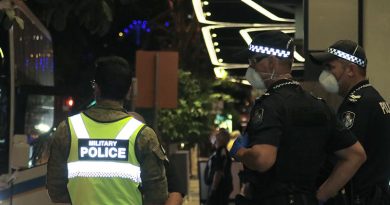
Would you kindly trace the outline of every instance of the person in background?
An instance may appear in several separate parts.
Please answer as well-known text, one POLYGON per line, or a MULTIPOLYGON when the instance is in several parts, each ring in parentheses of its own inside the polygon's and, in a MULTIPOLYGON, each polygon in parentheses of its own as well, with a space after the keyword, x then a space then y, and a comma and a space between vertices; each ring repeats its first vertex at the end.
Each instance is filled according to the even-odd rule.
POLYGON ((227 145, 227 149, 230 150, 233 145, 234 141, 241 135, 241 132, 238 130, 233 130, 230 135, 230 137, 229 141, 227 145))
MULTIPOLYGON (((355 42, 348 40, 340 40, 331 45, 325 52, 315 53, 311 53, 311 58, 324 69, 319 77, 319 81, 328 92, 336 93, 345 98, 338 109, 338 118, 342 121, 346 127, 354 133, 366 151, 367 156, 367 160, 336 198, 331 199, 327 204, 341 204, 346 203, 356 205, 386 205, 390 204, 389 184, 390 176, 390 107, 380 94, 369 82, 367 78, 367 59, 364 49, 355 42)), ((333 167, 335 161, 331 159, 329 164, 333 167)))
POLYGON ((47 188, 51 200, 56 203, 71 203, 75 205, 97 205, 101 204, 130 205, 163 205, 168 197, 167 182, 164 164, 166 157, 155 133, 152 129, 130 115, 123 107, 123 100, 130 86, 133 73, 125 59, 115 56, 99 58, 96 62, 95 82, 93 86, 97 104, 84 111, 69 117, 59 125, 55 132, 47 167, 47 188))
POLYGON ((236 159, 242 162, 246 168, 252 170, 254 174, 249 179, 252 203, 258 205, 282 205, 286 204, 305 205, 318 205, 334 195, 342 188, 364 162, 366 157, 364 150, 353 134, 340 123, 331 109, 323 100, 313 96, 302 88, 299 82, 292 79, 291 71, 295 47, 293 39, 289 35, 277 30, 260 32, 249 45, 246 55, 249 61, 249 67, 245 76, 252 86, 257 89, 266 89, 266 93, 256 100, 251 110, 249 122, 243 137, 238 137, 229 153, 236 159), (327 153, 334 153, 338 158, 337 164, 332 173, 322 185, 317 189, 316 180, 327 153))
POLYGON ((226 147, 230 139, 230 134, 226 129, 220 128, 217 132, 215 136, 215 141, 214 145, 216 149, 215 153, 211 156, 211 165, 209 165, 209 169, 211 169, 210 173, 208 177, 212 179, 209 187, 208 198, 206 204, 209 205, 227 205, 229 202, 229 196, 233 189, 232 177, 231 170, 231 166, 232 162, 226 147))

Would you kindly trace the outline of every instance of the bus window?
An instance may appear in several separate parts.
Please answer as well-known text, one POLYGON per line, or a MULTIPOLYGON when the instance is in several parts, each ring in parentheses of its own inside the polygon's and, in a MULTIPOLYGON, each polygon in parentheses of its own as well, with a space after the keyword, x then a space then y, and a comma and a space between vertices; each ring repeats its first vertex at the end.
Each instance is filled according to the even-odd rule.
POLYGON ((55 96, 47 95, 29 95, 27 98, 27 103, 25 115, 24 133, 27 135, 29 144, 31 145, 30 159, 30 166, 33 166, 41 164, 46 163, 48 159, 49 149, 49 145, 51 140, 50 136, 51 136, 53 130, 54 116, 55 96))
POLYGON ((29 95, 27 99, 27 104, 25 116, 25 134, 35 133, 39 135, 44 134, 50 131, 51 127, 53 126, 54 116, 54 96, 38 95, 29 95))
POLYGON ((24 30, 14 25, 13 35, 15 54, 16 52, 14 64, 15 62, 16 77, 15 81, 17 86, 24 85, 54 86, 54 75, 53 54, 51 38, 43 32, 30 20, 26 16, 23 12, 17 11, 18 14, 21 18, 26 19, 24 22, 24 30))

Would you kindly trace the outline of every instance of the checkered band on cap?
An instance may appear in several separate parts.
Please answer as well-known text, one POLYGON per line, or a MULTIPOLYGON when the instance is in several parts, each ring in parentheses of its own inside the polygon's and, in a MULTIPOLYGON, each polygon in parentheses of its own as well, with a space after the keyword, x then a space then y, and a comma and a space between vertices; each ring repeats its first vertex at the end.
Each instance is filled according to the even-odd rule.
POLYGON ((355 56, 342 51, 334 48, 328 48, 328 52, 339 57, 349 61, 358 65, 362 67, 365 67, 366 61, 355 56))
POLYGON ((280 57, 287 58, 289 57, 291 53, 290 51, 273 48, 268 47, 264 46, 254 45, 250 44, 249 46, 249 50, 253 52, 260 53, 264 54, 277 56, 280 57))

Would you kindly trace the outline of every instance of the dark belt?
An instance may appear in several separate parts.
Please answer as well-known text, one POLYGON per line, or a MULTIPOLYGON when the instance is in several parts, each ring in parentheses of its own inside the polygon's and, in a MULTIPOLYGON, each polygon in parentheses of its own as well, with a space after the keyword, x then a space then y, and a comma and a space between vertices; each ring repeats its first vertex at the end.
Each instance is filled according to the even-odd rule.
POLYGON ((318 205, 318 203, 317 199, 313 196, 305 194, 303 194, 299 193, 301 194, 296 194, 280 195, 262 200, 261 199, 259 203, 256 203, 256 205, 292 205, 296 204, 303 205, 318 205))
POLYGON ((386 205, 390 204, 390 197, 388 191, 388 190, 378 186, 376 186, 370 195, 365 194, 364 196, 358 194, 354 194, 353 198, 352 199, 352 204, 355 205, 379 205, 386 204, 386 205))
POLYGON ((372 190, 366 193, 361 194, 357 193, 352 194, 350 193, 347 194, 345 189, 341 189, 337 196, 328 200, 329 201, 325 204, 338 205, 349 205, 347 204, 356 205, 375 205, 390 204, 390 196, 388 191, 384 188, 378 186, 374 186, 372 190))

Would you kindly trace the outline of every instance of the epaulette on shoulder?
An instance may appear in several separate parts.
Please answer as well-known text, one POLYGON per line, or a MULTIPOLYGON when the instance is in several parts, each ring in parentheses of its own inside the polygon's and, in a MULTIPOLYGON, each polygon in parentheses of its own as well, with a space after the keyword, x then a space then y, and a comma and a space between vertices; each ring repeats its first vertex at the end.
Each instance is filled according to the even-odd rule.
POLYGON ((348 101, 354 103, 358 102, 361 98, 363 96, 360 95, 352 94, 348 96, 348 101))
POLYGON ((270 96, 270 93, 267 92, 262 95, 256 98, 256 101, 261 101, 265 99, 269 96, 270 96))
POLYGON ((314 94, 310 92, 310 94, 314 99, 322 101, 322 102, 326 103, 325 99, 322 98, 314 95, 314 94))

